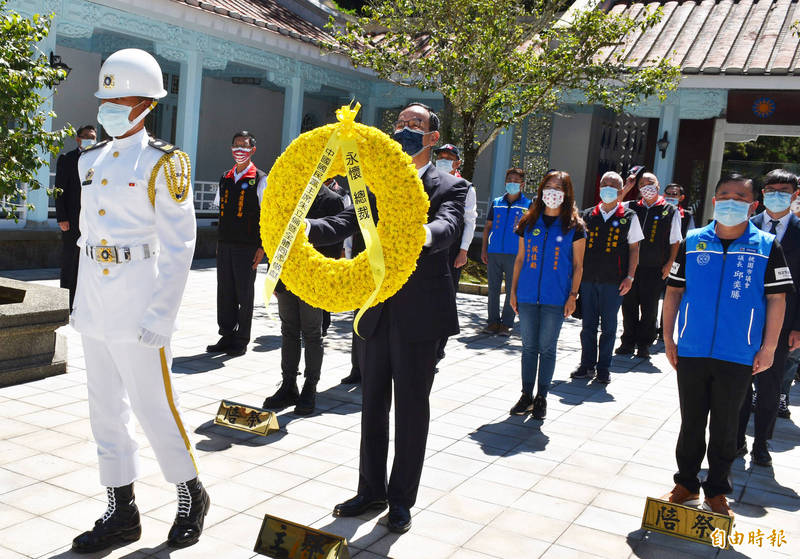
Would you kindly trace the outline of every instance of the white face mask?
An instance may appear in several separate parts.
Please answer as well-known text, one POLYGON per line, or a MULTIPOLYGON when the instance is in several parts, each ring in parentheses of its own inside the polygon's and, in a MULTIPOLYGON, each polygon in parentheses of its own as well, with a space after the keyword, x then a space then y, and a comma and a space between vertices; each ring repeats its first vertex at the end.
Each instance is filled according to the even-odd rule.
POLYGON ((437 170, 446 173, 451 173, 453 166, 453 161, 446 159, 437 159, 436 164, 435 163, 437 170))
POLYGON ((564 192, 556 189, 549 189, 543 190, 542 195, 542 200, 545 205, 549 208, 553 209, 558 208, 562 205, 565 196, 564 192))
POLYGON ((790 206, 790 210, 792 213, 796 213, 800 212, 800 198, 796 198, 791 204, 790 206))
POLYGON ((115 138, 125 134, 141 122, 145 117, 155 106, 155 101, 133 121, 129 120, 130 115, 134 108, 138 107, 140 103, 131 107, 130 106, 107 102, 100 105, 97 117, 98 121, 103 127, 109 135, 115 138))
POLYGON ((644 200, 651 200, 656 197, 657 197, 658 193, 658 186, 651 184, 640 187, 640 191, 642 196, 644 200))
POLYGON ((79 138, 79 144, 81 148, 81 149, 85 150, 91 147, 96 144, 96 139, 91 139, 79 138))

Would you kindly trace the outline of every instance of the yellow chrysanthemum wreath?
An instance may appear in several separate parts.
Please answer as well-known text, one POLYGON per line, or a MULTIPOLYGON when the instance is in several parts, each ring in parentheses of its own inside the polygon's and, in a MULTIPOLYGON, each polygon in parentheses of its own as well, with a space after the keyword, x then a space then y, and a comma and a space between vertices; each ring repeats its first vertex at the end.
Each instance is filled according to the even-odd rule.
MULTIPOLYGON (((384 251, 385 277, 374 303, 385 301, 402 287, 416 267, 416 262, 425 240, 424 225, 427 221, 429 201, 410 157, 403 152, 399 144, 378 129, 355 123, 353 127, 358 145, 362 173, 366 183, 376 198, 379 219, 377 230, 384 251)), ((375 286, 365 251, 352 260, 325 258, 310 244, 302 227, 281 272, 281 279, 291 292, 310 305, 333 312, 340 312, 356 309, 364 305, 375 286)), ((274 254, 286 226, 329 138, 339 125, 331 124, 304 133, 292 142, 274 164, 268 176, 268 187, 263 198, 260 223, 263 246, 269 258, 274 254)), ((325 178, 345 174, 345 166, 339 149, 325 178)))

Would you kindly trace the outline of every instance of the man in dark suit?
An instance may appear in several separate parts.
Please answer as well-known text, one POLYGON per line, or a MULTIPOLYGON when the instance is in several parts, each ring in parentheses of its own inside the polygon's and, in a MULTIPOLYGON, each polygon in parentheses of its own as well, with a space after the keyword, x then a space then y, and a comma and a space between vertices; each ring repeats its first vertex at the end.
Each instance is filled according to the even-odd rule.
POLYGON ((56 218, 62 233, 62 252, 60 282, 60 287, 69 290, 69 303, 71 311, 73 303, 77 281, 78 264, 80 251, 76 244, 80 235, 79 221, 82 178, 78 174, 78 159, 82 151, 92 146, 96 141, 96 131, 94 125, 84 125, 79 128, 76 135, 77 148, 58 157, 56 164, 55 186, 63 192, 55 196, 56 218))
MULTIPOLYGON (((755 216, 750 220, 760 229, 776 235, 784 253, 788 269, 776 270, 776 277, 779 272, 785 277, 776 279, 788 279, 790 275, 794 283, 794 291, 787 293, 785 314, 772 366, 754 377, 756 392, 754 412, 754 440, 751 456, 753 464, 769 467, 772 463, 766 442, 771 439, 778 411, 781 386, 788 354, 790 350, 800 347, 800 302, 797 297, 800 290, 800 219, 790 212, 791 201, 798 196, 798 177, 784 169, 776 169, 767 174, 762 189, 765 211, 755 216)), ((752 407, 753 390, 751 385, 741 409, 737 440, 738 456, 744 456, 747 452, 745 434, 752 407)))
MULTIPOLYGON (((362 371, 362 412, 358 495, 334 507, 335 516, 357 516, 369 510, 383 510, 389 504, 388 529, 403 534, 411 525, 410 509, 415 503, 423 465, 430 415, 429 396, 433 381, 438 345, 441 338, 458 333, 458 319, 448 257, 449 252, 463 221, 467 184, 464 180, 438 171, 430 163, 431 149, 439 139, 439 118, 427 106, 414 103, 402 110, 395 125, 394 138, 412 158, 430 201, 425 243, 414 271, 404 286, 388 300, 369 309, 362 318, 358 329, 366 341, 358 346, 362 371), (389 413, 392 401, 392 383, 394 387, 396 427, 394 461, 387 486, 387 459, 389 439, 389 413)), ((308 221, 309 241, 323 243, 333 242, 351 235, 358 228, 353 206, 335 217, 308 221)))

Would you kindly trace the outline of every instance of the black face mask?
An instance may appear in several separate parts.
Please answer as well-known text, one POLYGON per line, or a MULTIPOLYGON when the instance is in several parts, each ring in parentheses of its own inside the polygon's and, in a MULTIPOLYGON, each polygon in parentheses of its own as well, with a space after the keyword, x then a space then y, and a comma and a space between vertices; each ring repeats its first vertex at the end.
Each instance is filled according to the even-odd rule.
POLYGON ((404 152, 413 157, 420 153, 424 149, 423 140, 425 132, 413 130, 406 126, 401 130, 395 131, 393 137, 401 146, 404 152))

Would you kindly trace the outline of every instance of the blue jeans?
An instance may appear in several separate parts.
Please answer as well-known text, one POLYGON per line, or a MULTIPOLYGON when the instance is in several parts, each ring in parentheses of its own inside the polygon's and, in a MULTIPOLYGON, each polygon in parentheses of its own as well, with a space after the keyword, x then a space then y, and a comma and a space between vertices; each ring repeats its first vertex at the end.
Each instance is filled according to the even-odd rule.
POLYGON ((623 299, 619 294, 618 284, 612 284, 583 282, 580 288, 580 293, 582 309, 582 328, 580 336, 582 349, 581 360, 581 367, 590 369, 596 366, 598 372, 608 373, 612 357, 612 353, 616 337, 618 311, 623 299), (599 325, 601 329, 598 354, 597 330, 599 325))
POLYGON ((523 344, 522 359, 522 378, 523 394, 532 395, 533 390, 538 370, 538 388, 537 395, 546 397, 554 373, 556 358, 557 343, 563 321, 563 307, 556 305, 545 305, 529 303, 519 303, 520 332, 523 344))
POLYGON ((512 328, 515 314, 510 305, 509 294, 513 276, 515 254, 488 253, 488 324, 503 323, 501 324, 512 328), (503 280, 505 275, 506 292, 501 318, 499 302, 501 287, 503 280))

